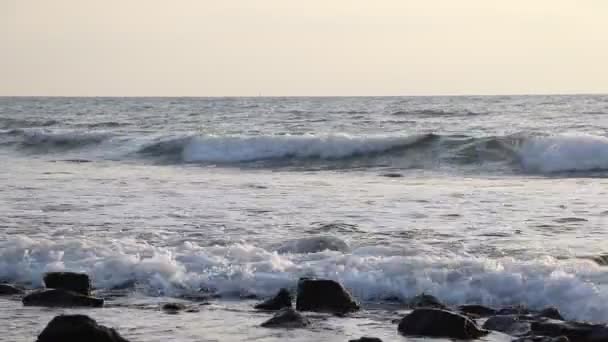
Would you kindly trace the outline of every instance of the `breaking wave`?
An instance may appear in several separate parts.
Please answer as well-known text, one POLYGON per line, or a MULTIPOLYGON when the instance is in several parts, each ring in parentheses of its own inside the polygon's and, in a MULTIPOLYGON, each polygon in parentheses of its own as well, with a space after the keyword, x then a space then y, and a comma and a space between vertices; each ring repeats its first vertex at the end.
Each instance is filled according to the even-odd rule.
MULTIPOLYGON (((41 153, 70 151, 85 152, 96 149, 95 157, 112 154, 112 159, 116 159, 116 150, 123 154, 117 159, 134 158, 156 159, 172 163, 223 164, 227 165, 250 163, 263 167, 290 166, 303 166, 346 169, 353 168, 384 168, 395 169, 456 167, 463 166, 474 169, 488 169, 538 174, 547 174, 577 172, 608 172, 608 138, 602 136, 585 134, 519 134, 504 136, 477 137, 462 135, 449 135, 429 134, 411 135, 355 136, 344 134, 306 135, 270 135, 248 136, 243 135, 205 136, 190 134, 157 137, 143 136, 119 136, 101 131, 68 131, 37 129, 13 129, 0 132, 0 145, 41 153)), ((69 157, 89 159, 87 154, 69 157)))
POLYGON ((342 282, 361 300, 381 301, 390 298, 406 299, 423 292, 435 295, 445 302, 451 304, 478 303, 493 306, 516 305, 523 304, 535 309, 555 305, 567 318, 603 322, 608 322, 608 309, 605 304, 608 299, 608 289, 599 285, 605 282, 608 275, 605 268, 591 261, 578 259, 560 260, 550 257, 531 260, 508 258, 490 259, 482 257, 454 255, 438 256, 421 253, 417 255, 404 255, 392 250, 379 248, 357 248, 350 252, 330 250, 317 250, 283 254, 244 242, 225 245, 203 246, 188 241, 172 247, 157 247, 135 239, 100 241, 85 239, 48 240, 23 236, 16 236, 0 243, 0 279, 25 284, 34 287, 41 286, 43 272, 68 270, 88 273, 92 276, 93 284, 98 290, 110 289, 128 284, 136 284, 136 289, 150 295, 188 296, 204 289, 222 296, 270 295, 283 287, 294 287, 299 277, 312 276, 335 279, 342 282))

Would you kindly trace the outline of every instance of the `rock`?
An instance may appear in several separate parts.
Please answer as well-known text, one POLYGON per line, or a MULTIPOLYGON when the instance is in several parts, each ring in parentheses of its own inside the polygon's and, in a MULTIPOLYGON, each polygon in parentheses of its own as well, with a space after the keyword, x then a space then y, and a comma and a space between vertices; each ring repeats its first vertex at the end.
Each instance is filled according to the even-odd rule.
POLYGON ((538 317, 543 317, 558 320, 564 320, 563 316, 561 314, 557 308, 551 307, 549 307, 542 310, 538 313, 538 317))
POLYGON ((298 283, 296 306, 297 311, 314 311, 319 312, 342 313, 342 314, 359 310, 358 304, 341 284, 332 280, 328 280, 301 278, 298 283))
POLYGON ((530 323, 525 321, 521 321, 518 316, 514 315, 502 315, 491 317, 486 321, 482 327, 484 329, 502 332, 514 336, 522 336, 530 332, 531 328, 530 323))
POLYGON ((458 307, 458 310, 463 313, 469 315, 473 315, 477 317, 484 317, 491 316, 495 314, 496 314, 496 310, 493 309, 482 305, 477 305, 474 304, 470 305, 462 305, 458 307))
POLYGON ((254 309, 265 310, 270 310, 274 311, 279 310, 283 308, 292 308, 292 297, 287 289, 284 288, 279 290, 279 291, 274 297, 256 305, 254 309))
POLYGON ((517 306, 506 307, 501 309, 496 312, 497 315, 525 315, 530 314, 530 310, 524 306, 517 305, 517 306))
POLYGON ((399 173, 385 173, 381 175, 381 176, 389 178, 399 178, 404 177, 403 174, 399 173))
POLYGON ((486 335, 488 332, 479 328, 474 321, 465 316, 446 310, 431 308, 420 308, 413 311, 402 319, 398 326, 398 331, 404 335, 409 335, 431 337, 443 337, 459 339, 474 339, 486 335))
POLYGON ((166 313, 171 314, 175 314, 179 313, 179 311, 187 310, 187 306, 181 303, 167 303, 163 305, 162 305, 161 309, 166 313))
POLYGON ((100 325, 94 320, 84 315, 61 315, 52 319, 38 337, 37 342, 80 342, 84 341, 89 342, 129 342, 122 337, 113 329, 100 325))
POLYGON ((349 342, 381 342, 383 341, 379 338, 373 337, 365 337, 365 336, 358 339, 349 340, 349 342))
POLYGON ((558 320, 554 320, 548 319, 548 320, 532 322, 531 327, 533 334, 536 335, 553 337, 566 336, 570 342, 601 342, 608 341, 608 328, 606 325, 575 322, 566 322, 558 320))
POLYGON ((14 295, 23 294, 24 292, 23 290, 16 287, 12 285, 6 284, 0 284, 0 295, 14 295))
POLYGON ((87 296, 74 292, 62 290, 50 289, 52 290, 41 290, 30 293, 23 298, 22 301, 25 306, 63 307, 102 307, 105 300, 88 296, 87 296))
POLYGON ((434 308, 444 309, 447 307, 442 303, 434 296, 423 293, 414 297, 410 300, 409 305, 412 308, 425 308, 423 307, 434 308))
POLYGON ((555 337, 539 336, 526 336, 524 337, 518 338, 512 341, 513 342, 569 342, 568 338, 564 336, 555 337))
POLYGON ((69 272, 51 272, 45 274, 43 279, 46 287, 50 289, 58 289, 70 291, 82 294, 87 296, 90 295, 91 287, 89 276, 85 274, 69 272))
POLYGON ((300 328, 308 326, 310 323, 308 319, 293 309, 291 308, 284 308, 279 311, 271 318, 265 322, 261 324, 262 327, 275 328, 300 328))

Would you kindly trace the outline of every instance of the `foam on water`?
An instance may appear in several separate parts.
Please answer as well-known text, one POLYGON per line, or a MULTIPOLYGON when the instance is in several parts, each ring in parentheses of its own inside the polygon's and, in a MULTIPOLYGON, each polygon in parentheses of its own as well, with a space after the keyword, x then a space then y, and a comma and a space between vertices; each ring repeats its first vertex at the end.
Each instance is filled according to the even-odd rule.
POLYGON ((118 241, 62 240, 53 241, 19 236, 0 243, 0 278, 40 286, 42 274, 47 271, 66 270, 86 272, 92 275, 94 286, 98 288, 109 288, 135 279, 148 295, 176 295, 195 292, 201 288, 214 289, 225 295, 252 294, 267 296, 282 287, 293 287, 300 276, 326 277, 341 281, 361 300, 380 300, 391 297, 405 299, 423 292, 433 294, 449 304, 478 303, 495 306, 503 305, 524 304, 536 309, 554 304, 570 319, 574 319, 608 322, 607 289, 599 285, 608 279, 606 270, 587 260, 559 260, 549 257, 532 260, 518 260, 511 258, 490 259, 463 255, 398 255, 395 251, 378 248, 362 248, 349 253, 330 251, 280 254, 246 243, 236 243, 224 246, 203 247, 189 242, 173 247, 154 247, 140 241, 125 239, 118 241))

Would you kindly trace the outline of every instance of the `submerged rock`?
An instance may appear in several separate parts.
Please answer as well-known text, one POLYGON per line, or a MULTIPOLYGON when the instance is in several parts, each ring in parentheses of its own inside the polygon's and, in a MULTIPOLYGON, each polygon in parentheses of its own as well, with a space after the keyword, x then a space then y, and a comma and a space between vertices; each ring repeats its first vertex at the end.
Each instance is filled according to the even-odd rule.
POLYGON ((292 297, 290 293, 286 288, 282 288, 274 297, 256 305, 254 309, 265 310, 279 310, 283 308, 292 308, 292 297))
POLYGON ((423 293, 414 297, 410 300, 409 305, 412 308, 425 308, 423 307, 434 308, 444 309, 447 307, 442 303, 434 296, 427 294, 423 293))
POLYGON ((298 283, 296 303, 296 309, 299 311, 308 311, 325 312, 343 314, 359 310, 358 304, 341 284, 333 280, 315 279, 301 278, 298 283))
POLYGON ((6 284, 0 284, 0 295, 14 295, 23 294, 24 292, 23 290, 12 285, 6 284))
POLYGON ((88 296, 86 296, 75 292, 55 289, 50 290, 41 290, 30 293, 23 298, 22 301, 25 306, 63 307, 102 307, 105 300, 88 296))
POLYGON ((566 336, 570 342, 601 342, 608 341, 608 328, 606 325, 575 322, 566 322, 558 320, 554 320, 548 319, 548 320, 532 322, 531 326, 532 332, 536 335, 553 337, 566 336))
POLYGON ((554 337, 542 336, 523 336, 525 337, 518 338, 512 341, 513 342, 569 342, 569 339, 565 336, 554 337))
POLYGON ((483 317, 492 316, 492 315, 496 314, 496 310, 493 309, 482 305, 470 304, 472 305, 462 305, 458 307, 458 310, 462 313, 469 315, 473 315, 477 317, 483 317))
POLYGON ((347 243, 337 237, 331 236, 316 236, 312 237, 304 238, 288 241, 282 244, 276 251, 281 254, 292 253, 304 254, 302 253, 315 253, 327 250, 333 251, 348 252, 350 249, 347 243))
POLYGON ((413 311, 402 319, 398 326, 398 331, 404 335, 409 335, 431 337, 443 337, 459 339, 475 339, 487 334, 488 332, 479 328, 475 322, 467 317, 450 311, 432 308, 420 308, 413 311))
POLYGON ((349 342, 381 342, 383 341, 379 338, 373 337, 365 337, 365 336, 358 339, 349 340, 349 342))
POLYGON ((309 320, 298 312, 291 308, 284 308, 279 311, 271 318, 265 322, 261 324, 262 327, 275 328, 300 328, 308 326, 311 322, 309 320))
POLYGON ((96 321, 85 315, 61 315, 52 319, 38 337, 37 342, 125 342, 129 342, 117 333, 114 329, 99 325, 96 321))
POLYGON ((91 284, 89 276, 85 274, 70 272, 50 272, 45 274, 43 279, 46 287, 50 289, 58 289, 70 291, 82 294, 83 295, 90 295, 91 288, 91 284))
POLYGON ((522 336, 529 333, 531 329, 530 322, 521 321, 518 316, 514 315, 502 315, 500 316, 495 316, 491 317, 486 321, 482 327, 484 329, 502 332, 514 336, 522 336))
POLYGON ((169 314, 176 314, 187 309, 187 305, 180 303, 166 303, 162 305, 161 310, 169 314))

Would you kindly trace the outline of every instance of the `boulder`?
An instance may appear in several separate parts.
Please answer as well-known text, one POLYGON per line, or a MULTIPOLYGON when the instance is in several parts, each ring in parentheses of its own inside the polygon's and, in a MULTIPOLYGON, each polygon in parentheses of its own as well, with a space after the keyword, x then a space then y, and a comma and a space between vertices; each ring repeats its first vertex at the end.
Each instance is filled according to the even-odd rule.
POLYGON ((487 334, 488 332, 479 328, 475 322, 467 317, 450 311, 432 308, 420 308, 413 311, 402 319, 398 326, 398 331, 404 335, 408 335, 430 337, 443 337, 459 339, 475 339, 487 334))
POLYGON ((482 327, 483 329, 497 331, 505 333, 512 336, 521 336, 525 335, 529 333, 531 329, 530 322, 525 321, 521 321, 517 315, 501 315, 491 317, 484 323, 482 327))
POLYGON ((287 289, 284 288, 279 290, 279 291, 274 297, 256 305, 254 309, 265 310, 276 311, 285 308, 292 308, 292 297, 290 293, 287 289))
POLYGON ((560 320, 564 320, 563 316, 561 314, 557 308, 552 307, 548 307, 540 311, 537 315, 538 317, 542 317, 551 319, 560 320))
POLYGON ((70 291, 82 294, 87 296, 90 295, 91 287, 91 283, 88 275, 79 273, 67 272, 50 272, 45 274, 43 279, 45 284, 46 288, 53 289, 58 289, 70 291))
POLYGON ((477 317, 486 317, 494 315, 497 311, 493 309, 482 305, 470 304, 472 305, 462 305, 458 307, 458 310, 462 313, 469 315, 473 315, 477 317))
POLYGON ((365 337, 365 336, 358 339, 349 340, 349 342, 381 342, 383 341, 379 338, 373 337, 365 337))
POLYGON ((427 294, 423 293, 414 297, 410 300, 409 305, 412 308, 425 308, 423 307, 434 308, 444 309, 447 307, 442 303, 434 296, 427 294))
POLYGON ((25 306, 63 307, 102 307, 105 300, 88 296, 86 296, 75 292, 62 290, 50 289, 52 290, 41 290, 30 293, 23 298, 22 301, 25 306))
POLYGON ((296 306, 297 311, 305 311, 326 312, 339 314, 343 314, 356 311, 360 308, 358 304, 352 297, 348 291, 338 282, 331 280, 317 279, 301 278, 298 283, 296 306))
POLYGON ((23 294, 24 292, 23 290, 16 287, 12 285, 6 284, 0 284, 0 295, 14 295, 23 294))
POLYGON ((532 322, 531 329, 534 335, 554 337, 566 336, 570 342, 601 342, 608 341, 608 326, 600 324, 593 324, 577 322, 569 322, 548 319, 546 320, 532 322))
POLYGON ((284 308, 279 311, 271 318, 265 322, 261 324, 262 327, 273 328, 300 328, 308 326, 310 324, 309 320, 298 312, 291 308, 284 308))
POLYGON ((114 329, 98 325, 96 321, 85 315, 62 315, 54 318, 50 321, 46 327, 40 334, 36 342, 80 342, 84 341, 89 342, 129 342, 125 338, 121 337, 114 329))
POLYGON ((180 303, 165 303, 161 308, 165 313, 172 314, 176 314, 187 309, 187 305, 180 303))

